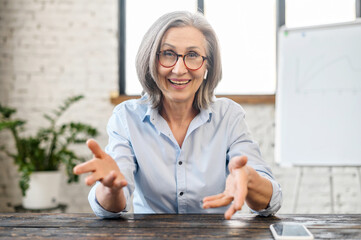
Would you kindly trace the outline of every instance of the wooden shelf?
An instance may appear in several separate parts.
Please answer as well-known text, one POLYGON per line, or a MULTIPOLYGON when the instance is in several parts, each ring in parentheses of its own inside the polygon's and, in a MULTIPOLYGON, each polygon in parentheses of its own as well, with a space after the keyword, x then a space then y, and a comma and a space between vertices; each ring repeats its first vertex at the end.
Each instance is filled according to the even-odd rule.
MULTIPOLYGON (((231 99, 236 102, 240 104, 275 104, 275 95, 216 95, 216 97, 225 97, 231 99)), ((110 99, 112 104, 116 105, 124 101, 132 99, 137 99, 141 97, 138 95, 120 95, 112 94, 110 99)))

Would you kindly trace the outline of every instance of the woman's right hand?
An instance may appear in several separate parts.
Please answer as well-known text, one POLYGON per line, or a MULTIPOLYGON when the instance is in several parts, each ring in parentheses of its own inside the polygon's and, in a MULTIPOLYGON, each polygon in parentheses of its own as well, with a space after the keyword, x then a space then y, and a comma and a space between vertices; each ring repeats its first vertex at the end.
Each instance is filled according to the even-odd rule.
POLYGON ((86 177, 85 182, 89 186, 93 185, 96 181, 100 181, 104 187, 109 188, 110 192, 118 192, 122 188, 128 184, 115 161, 111 157, 103 151, 95 140, 89 139, 87 143, 88 148, 93 152, 94 158, 86 162, 79 164, 73 168, 73 172, 78 175, 86 173, 92 173, 86 177))
POLYGON ((87 143, 88 148, 93 152, 94 158, 86 162, 80 164, 74 167, 73 172, 78 175, 86 173, 92 173, 86 177, 85 182, 89 186, 94 184, 97 180, 103 183, 98 185, 95 192, 96 198, 100 205, 105 209, 112 212, 119 212, 125 209, 126 205, 126 199, 123 192, 122 188, 126 186, 127 182, 120 170, 114 159, 103 151, 95 140, 89 139, 87 143))

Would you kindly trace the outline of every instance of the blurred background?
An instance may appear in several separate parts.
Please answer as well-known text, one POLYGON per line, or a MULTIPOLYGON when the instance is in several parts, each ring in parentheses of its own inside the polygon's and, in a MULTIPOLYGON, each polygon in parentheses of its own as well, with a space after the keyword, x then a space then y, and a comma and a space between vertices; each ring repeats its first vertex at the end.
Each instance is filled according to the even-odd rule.
MULTIPOLYGON (((140 95, 141 89, 136 76, 134 66, 136 51, 147 28, 163 13, 175 10, 202 11, 209 20, 219 37, 221 45, 224 70, 224 77, 217 90, 216 94, 248 96, 266 96, 270 100, 253 103, 246 100, 241 103, 247 113, 246 118, 254 138, 259 143, 264 159, 271 167, 276 178, 282 187, 284 200, 280 213, 361 213, 361 169, 356 166, 321 167, 315 166, 281 166, 275 162, 275 105, 274 100, 277 83, 277 32, 282 23, 289 27, 301 27, 352 21, 360 16, 360 0, 288 0, 284 1, 268 0, 247 1, 231 0, 226 1, 206 0, 202 1, 190 0, 177 1, 171 0, 20 0, 0 0, 0 103, 17 109, 16 116, 27 120, 26 133, 30 135, 46 123, 43 114, 50 112, 68 97, 80 94, 84 95, 84 99, 70 108, 60 121, 80 121, 94 126, 100 132, 96 139, 103 148, 107 145, 107 136, 105 127, 115 105, 110 101, 120 95, 140 95)), ((16 166, 11 158, 0 151, 0 212, 15 212, 14 206, 21 204, 21 191, 18 185, 19 177, 16 166)), ((61 193, 59 202, 67 205, 66 212, 92 212, 86 199, 90 188, 85 185, 83 176, 78 183, 68 184, 64 173, 61 179, 61 193)), ((15 148, 10 132, 2 131, 0 135, 0 144, 10 148, 15 148)), ((83 144, 73 148, 77 153, 87 158, 91 157, 87 147, 83 144)))

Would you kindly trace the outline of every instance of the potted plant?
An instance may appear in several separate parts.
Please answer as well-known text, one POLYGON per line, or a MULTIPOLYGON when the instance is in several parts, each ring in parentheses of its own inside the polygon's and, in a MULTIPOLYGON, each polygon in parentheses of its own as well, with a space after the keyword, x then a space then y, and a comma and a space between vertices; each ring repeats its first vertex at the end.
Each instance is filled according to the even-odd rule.
POLYGON ((55 110, 50 114, 44 114, 44 118, 48 121, 48 126, 39 128, 35 136, 27 136, 24 134, 26 121, 21 119, 16 119, 12 116, 17 110, 0 105, 0 131, 5 129, 10 130, 15 143, 15 153, 9 151, 2 145, 0 149, 13 159, 18 168, 20 175, 20 179, 19 183, 23 197, 23 207, 30 209, 38 209, 55 207, 59 204, 58 199, 60 183, 60 175, 59 170, 60 166, 64 166, 68 177, 68 183, 74 182, 78 181, 78 176, 73 174, 72 168, 80 162, 85 161, 85 159, 79 156, 72 150, 69 147, 74 144, 85 143, 88 137, 93 137, 97 135, 97 130, 89 125, 78 122, 71 122, 62 124, 58 124, 58 120, 67 109, 73 104, 79 101, 84 96, 79 95, 67 99, 55 110))

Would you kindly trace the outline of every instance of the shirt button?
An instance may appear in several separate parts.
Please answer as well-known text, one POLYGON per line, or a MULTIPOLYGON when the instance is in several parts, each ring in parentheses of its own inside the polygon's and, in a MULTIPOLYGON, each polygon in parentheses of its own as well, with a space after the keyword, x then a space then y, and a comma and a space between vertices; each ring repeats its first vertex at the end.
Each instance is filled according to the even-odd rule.
POLYGON ((183 192, 180 192, 179 195, 182 196, 183 194, 183 192))
POLYGON ((182 161, 179 161, 178 164, 181 165, 182 165, 182 161))

